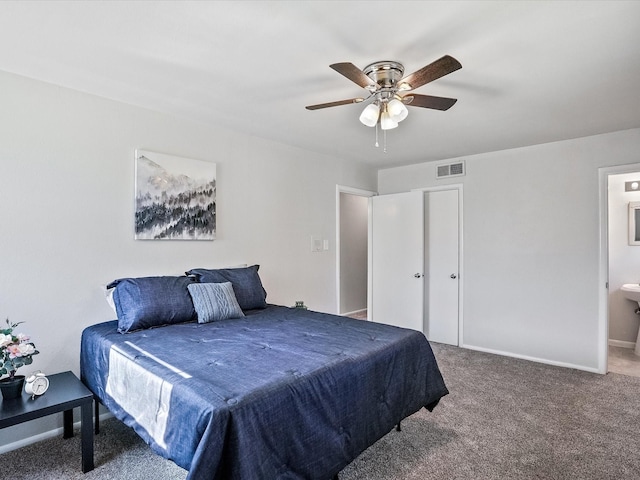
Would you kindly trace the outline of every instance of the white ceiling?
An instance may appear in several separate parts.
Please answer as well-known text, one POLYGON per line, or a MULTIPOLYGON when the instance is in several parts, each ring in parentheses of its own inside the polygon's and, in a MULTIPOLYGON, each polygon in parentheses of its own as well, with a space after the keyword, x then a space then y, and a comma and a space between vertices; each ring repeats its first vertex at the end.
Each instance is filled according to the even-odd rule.
POLYGON ((208 1, 69 1, 4 1, 0 2, 0 69, 97 95, 201 121, 334 156, 364 161, 381 168, 443 159, 640 127, 640 1, 421 1, 208 1), (375 130, 361 125, 358 120, 363 105, 349 105, 313 111, 303 108, 307 105, 361 96, 367 92, 329 68, 331 63, 350 62, 361 68, 374 61, 393 60, 404 63, 407 75, 447 53, 463 64, 463 69, 416 89, 416 93, 457 98, 459 102, 446 112, 411 107, 409 116, 398 128, 387 132, 387 153, 374 147, 375 130))

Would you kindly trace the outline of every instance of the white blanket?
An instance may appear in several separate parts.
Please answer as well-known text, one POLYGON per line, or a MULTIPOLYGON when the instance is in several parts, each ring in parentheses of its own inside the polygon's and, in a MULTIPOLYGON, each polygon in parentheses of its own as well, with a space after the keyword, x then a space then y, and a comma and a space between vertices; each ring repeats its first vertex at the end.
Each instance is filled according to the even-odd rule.
POLYGON ((129 414, 141 425, 161 448, 166 449, 164 437, 168 415, 170 410, 172 384, 149 372, 140 366, 126 353, 114 346, 110 349, 109 360, 109 373, 106 388, 106 392, 129 414))

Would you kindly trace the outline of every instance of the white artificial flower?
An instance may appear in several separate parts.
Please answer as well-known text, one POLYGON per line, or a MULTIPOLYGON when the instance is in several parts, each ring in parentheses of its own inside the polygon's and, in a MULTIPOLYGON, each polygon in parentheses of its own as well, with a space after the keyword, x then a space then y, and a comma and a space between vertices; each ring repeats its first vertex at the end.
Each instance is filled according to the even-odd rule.
POLYGON ((18 347, 19 353, 20 351, 20 356, 26 356, 31 355, 35 352, 35 348, 32 344, 28 343, 21 343, 18 347))
POLYGON ((12 343, 12 335, 0 334, 0 347, 5 347, 10 344, 12 343))

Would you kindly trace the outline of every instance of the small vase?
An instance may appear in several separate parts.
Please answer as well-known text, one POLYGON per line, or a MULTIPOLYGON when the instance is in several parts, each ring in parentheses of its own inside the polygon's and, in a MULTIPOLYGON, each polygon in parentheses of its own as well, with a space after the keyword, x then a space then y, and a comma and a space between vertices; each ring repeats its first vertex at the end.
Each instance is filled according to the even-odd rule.
POLYGON ((25 375, 16 375, 12 378, 8 377, 9 378, 0 379, 0 391, 4 400, 9 400, 16 399, 21 397, 25 379, 25 375))
POLYGON ((307 306, 304 305, 304 301, 296 301, 294 307, 294 308, 301 309, 307 310, 307 306))

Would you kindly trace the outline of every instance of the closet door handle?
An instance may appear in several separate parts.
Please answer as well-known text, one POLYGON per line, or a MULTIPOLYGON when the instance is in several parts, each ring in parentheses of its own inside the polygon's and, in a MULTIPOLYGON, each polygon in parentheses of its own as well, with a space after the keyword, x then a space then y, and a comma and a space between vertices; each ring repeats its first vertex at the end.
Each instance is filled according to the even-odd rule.
POLYGON ((419 273, 415 273, 417 274, 414 274, 414 277, 419 279, 420 278, 423 276, 419 273))
POLYGON ((454 273, 450 275, 451 280, 452 279, 456 279, 457 277, 458 276, 454 273))

